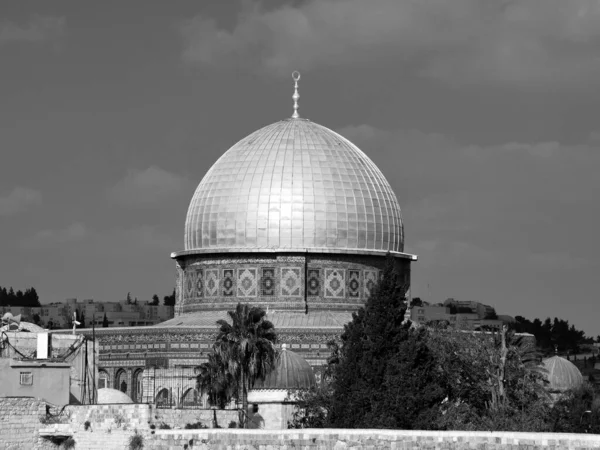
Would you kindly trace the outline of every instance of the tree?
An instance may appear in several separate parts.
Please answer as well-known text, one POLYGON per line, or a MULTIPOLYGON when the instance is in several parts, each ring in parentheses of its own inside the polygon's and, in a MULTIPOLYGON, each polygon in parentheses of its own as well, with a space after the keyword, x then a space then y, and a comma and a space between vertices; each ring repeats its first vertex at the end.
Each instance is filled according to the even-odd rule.
POLYGON ((382 278, 369 298, 365 306, 353 314, 351 322, 345 325, 340 352, 340 361, 335 370, 333 386, 334 394, 329 421, 334 427, 345 428, 381 428, 389 425, 389 417, 377 408, 388 394, 384 388, 387 366, 398 354, 398 345, 406 338, 408 331, 408 324, 402 325, 405 309, 405 300, 393 257, 388 255, 382 278))
POLYGON ((86 327, 85 322, 85 315, 83 310, 82 309, 78 322, 80 322, 79 326, 76 328, 84 328, 86 327))
POLYGON ((419 307, 423 306, 423 302, 420 297, 414 297, 411 302, 410 305, 410 307, 419 307))
POLYGON ((106 313, 104 313, 103 321, 102 326, 106 328, 107 327, 109 327, 109 324, 106 313))
POLYGON ((218 354, 214 352, 208 355, 208 362, 202 364, 194 370, 197 374, 196 383, 196 387, 200 393, 207 394, 207 398, 210 405, 223 409, 232 398, 237 398, 239 391, 237 382, 233 375, 227 371, 226 364, 218 354))
POLYGON ((41 323, 41 316, 40 318, 39 314, 35 313, 33 316, 33 323, 37 325, 40 325, 41 323))
POLYGON ((174 288, 172 294, 168 296, 164 296, 163 300, 163 304, 166 306, 175 306, 175 302, 176 292, 174 288))
POLYGON ((274 344, 277 340, 273 324, 267 320, 265 311, 258 307, 252 307, 246 304, 238 304, 235 311, 229 311, 228 315, 231 323, 225 320, 216 321, 219 329, 213 351, 222 362, 224 371, 235 379, 241 395, 242 405, 242 413, 240 419, 240 424, 244 429, 246 422, 246 417, 248 410, 248 392, 257 379, 264 379, 274 366, 276 355, 274 344))
POLYGON ((132 302, 132 300, 130 292, 128 292, 127 295, 126 300, 127 304, 131 304, 132 302))
POLYGON ((154 294, 152 298, 152 302, 149 304, 152 306, 158 306, 160 302, 158 295, 154 294))

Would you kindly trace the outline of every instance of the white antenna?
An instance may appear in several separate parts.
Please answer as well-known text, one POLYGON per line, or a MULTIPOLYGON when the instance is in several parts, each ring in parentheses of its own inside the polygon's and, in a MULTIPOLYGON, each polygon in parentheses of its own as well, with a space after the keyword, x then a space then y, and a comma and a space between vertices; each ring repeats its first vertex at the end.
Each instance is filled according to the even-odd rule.
POLYGON ((81 323, 77 321, 77 315, 76 311, 74 311, 73 328, 73 333, 75 336, 75 330, 78 325, 81 325, 81 323))

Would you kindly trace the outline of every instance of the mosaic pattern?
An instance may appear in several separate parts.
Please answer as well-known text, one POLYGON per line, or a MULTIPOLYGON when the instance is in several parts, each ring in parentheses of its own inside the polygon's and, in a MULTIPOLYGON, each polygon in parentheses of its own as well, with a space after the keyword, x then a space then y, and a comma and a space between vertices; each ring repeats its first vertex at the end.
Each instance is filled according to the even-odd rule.
POLYGON ((204 295, 204 278, 203 269, 199 268, 195 270, 195 288, 194 297, 199 298, 203 297, 204 295))
POLYGON ((188 298, 193 298, 195 297, 196 277, 196 272, 193 270, 187 270, 186 272, 185 289, 185 297, 188 298))
POLYGON ((345 271, 342 269, 325 269, 325 297, 334 298, 345 298, 345 271))
POLYGON ((250 268, 245 268, 243 269, 238 269, 237 290, 238 297, 256 297, 257 293, 257 284, 256 269, 250 268))
POLYGON ((275 296, 275 268, 262 268, 260 287, 261 292, 261 296, 275 296))
POLYGON ((205 293, 206 297, 217 297, 219 293, 219 273, 218 269, 207 269, 205 277, 205 293))
POLYGON ((308 278, 307 287, 309 297, 317 297, 321 295, 321 269, 308 269, 307 274, 308 278))
POLYGON ((348 270, 348 297, 353 298, 360 298, 360 270, 348 270))
POLYGON ((366 270, 364 272, 364 294, 365 298, 369 298, 373 289, 377 283, 378 279, 378 271, 372 270, 374 271, 366 270))
POLYGON ((223 269, 223 287, 222 292, 224 297, 233 297, 235 293, 234 289, 235 285, 234 276, 234 269, 223 269))
POLYGON ((301 268, 281 268, 281 296, 301 296, 301 268))
POLYGON ((403 251, 404 236, 400 208, 395 195, 382 173, 372 161, 351 142, 329 129, 304 119, 288 119, 267 126, 253 133, 232 146, 211 168, 197 187, 187 213, 185 228, 185 250, 220 248, 323 248, 403 251))

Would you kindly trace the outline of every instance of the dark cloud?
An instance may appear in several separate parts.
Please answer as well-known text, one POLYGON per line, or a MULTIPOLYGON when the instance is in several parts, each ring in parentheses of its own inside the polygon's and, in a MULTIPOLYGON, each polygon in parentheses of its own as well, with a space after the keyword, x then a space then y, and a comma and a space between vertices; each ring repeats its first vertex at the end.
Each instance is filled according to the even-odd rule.
POLYGON ((191 186, 190 181, 184 177, 170 172, 156 166, 152 166, 143 170, 129 170, 126 176, 109 189, 108 194, 111 199, 117 203, 127 206, 153 206, 163 204, 168 199, 187 191, 191 186))
POLYGON ((595 80, 600 74, 600 4, 595 0, 525 0, 516 2, 505 0, 425 0, 417 1, 377 0, 312 0, 291 5, 279 5, 272 9, 264 9, 257 3, 248 2, 232 29, 220 27, 211 17, 200 15, 184 22, 180 29, 184 44, 183 58, 188 62, 234 66, 243 63, 263 73, 288 75, 293 69, 309 70, 321 67, 380 65, 393 60, 403 65, 403 71, 409 71, 450 84, 486 83, 538 85, 542 83, 556 85, 595 80))
POLYGON ((39 43, 51 41, 55 41, 63 37, 66 31, 66 17, 41 16, 35 15, 28 21, 24 23, 19 23, 12 21, 4 20, 0 20, 0 44, 7 44, 13 42, 18 42, 39 43))
POLYGON ((16 187, 10 192, 4 195, 0 195, 0 216, 9 216, 19 214, 39 205, 42 203, 42 196, 40 192, 34 189, 22 187, 16 187))

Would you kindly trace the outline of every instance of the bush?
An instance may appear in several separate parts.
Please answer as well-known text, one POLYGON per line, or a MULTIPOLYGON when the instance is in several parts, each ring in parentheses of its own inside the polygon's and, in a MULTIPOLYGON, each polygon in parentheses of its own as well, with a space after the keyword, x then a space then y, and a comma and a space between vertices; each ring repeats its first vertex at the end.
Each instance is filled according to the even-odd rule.
POLYGON ((66 450, 69 449, 74 449, 75 447, 75 441, 71 436, 64 441, 63 442, 61 447, 66 450))
POLYGON ((184 429, 207 429, 208 427, 200 421, 199 421, 195 423, 190 423, 185 425, 184 429))
POLYGON ((172 429, 172 427, 168 424, 164 422, 161 422, 158 427, 158 429, 172 429))
POLYGON ((233 421, 232 420, 229 424, 228 428, 238 428, 238 426, 237 422, 233 421))
POLYGON ((143 436, 139 434, 137 432, 129 438, 129 450, 142 450, 144 447, 144 440, 143 436))
POLYGON ((84 430, 87 431, 90 429, 91 425, 90 421, 85 421, 84 424, 84 430))

